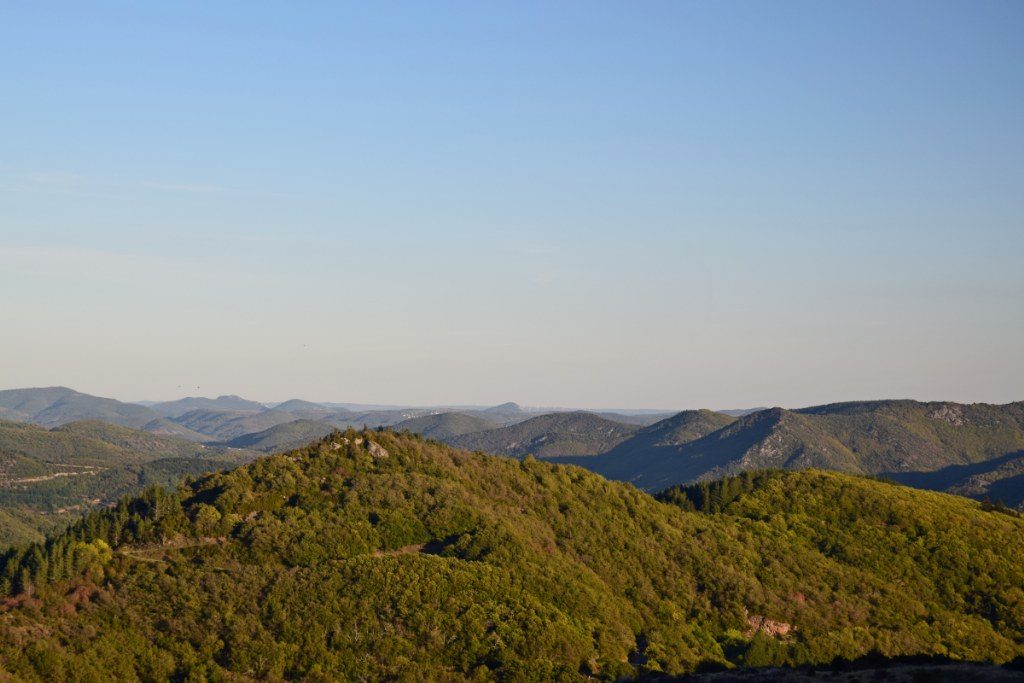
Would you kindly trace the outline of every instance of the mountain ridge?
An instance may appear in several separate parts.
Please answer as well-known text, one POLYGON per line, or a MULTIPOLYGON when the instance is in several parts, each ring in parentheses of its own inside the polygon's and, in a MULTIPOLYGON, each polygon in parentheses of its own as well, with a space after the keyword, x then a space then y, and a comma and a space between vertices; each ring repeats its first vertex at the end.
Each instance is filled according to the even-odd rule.
POLYGON ((15 675, 60 677, 68 672, 163 679, 204 676, 258 678, 451 678, 577 680, 694 672, 698 667, 826 663, 841 657, 943 654, 960 660, 1006 662, 1023 653, 1024 623, 1015 586, 1024 585, 1024 563, 1014 549, 1024 543, 1024 520, 957 497, 827 471, 774 472, 719 482, 723 509, 701 513, 685 506, 686 498, 661 500, 575 467, 475 454, 392 432, 347 430, 300 449, 187 483, 176 491, 151 490, 86 518, 48 543, 8 551, 0 563, 0 664, 15 675), (34 634, 30 649, 18 639, 28 628, 34 634))
POLYGON ((637 430, 639 426, 612 421, 584 410, 562 413, 554 413, 535 417, 503 427, 454 437, 447 440, 450 444, 463 448, 513 457, 563 455, 589 456, 597 454, 612 448, 637 430))
MULTIPOLYGON (((749 469, 814 467, 855 473, 891 476, 906 474, 905 481, 915 480, 911 474, 933 472, 948 468, 983 463, 1024 449, 1024 401, 1001 405, 885 400, 839 403, 793 410, 774 408, 745 415, 718 430, 688 442, 662 447, 636 448, 628 452, 614 450, 585 461, 566 457, 563 461, 582 465, 611 478, 630 482, 651 491, 705 479, 712 479, 749 469)), ((975 489, 975 495, 983 496, 985 492, 975 489)))

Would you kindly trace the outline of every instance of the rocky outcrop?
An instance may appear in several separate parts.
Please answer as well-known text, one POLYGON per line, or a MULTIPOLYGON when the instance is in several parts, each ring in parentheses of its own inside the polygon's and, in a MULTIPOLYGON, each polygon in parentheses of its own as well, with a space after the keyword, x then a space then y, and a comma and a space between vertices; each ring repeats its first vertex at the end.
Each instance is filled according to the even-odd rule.
POLYGON ((963 406, 954 404, 942 404, 929 413, 930 418, 943 421, 951 425, 959 427, 965 425, 964 411, 963 406))
POLYGON ((746 634, 749 637, 753 637, 756 633, 760 632, 775 638, 781 638, 793 631, 792 625, 784 622, 772 620, 762 615, 748 615, 747 620, 749 628, 746 634))

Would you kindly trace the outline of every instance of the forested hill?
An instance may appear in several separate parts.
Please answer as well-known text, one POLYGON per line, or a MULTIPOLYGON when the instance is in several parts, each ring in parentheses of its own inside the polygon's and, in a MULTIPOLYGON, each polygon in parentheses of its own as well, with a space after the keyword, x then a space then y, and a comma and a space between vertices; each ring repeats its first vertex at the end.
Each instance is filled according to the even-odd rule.
POLYGON ((746 415, 711 432, 693 434, 693 440, 653 438, 660 432, 671 432, 672 419, 647 428, 599 458, 564 459, 591 469, 607 477, 632 482, 645 490, 657 491, 673 485, 755 469, 810 467, 865 474, 882 474, 916 485, 983 496, 997 493, 1016 505, 1024 496, 1024 402, 1002 405, 941 403, 922 403, 914 401, 875 401, 833 404, 792 411, 774 408, 746 415))
POLYGON ((407 430, 433 439, 442 440, 450 439, 463 435, 495 428, 498 424, 481 416, 457 412, 445 412, 409 419, 394 425, 394 431, 407 430))
POLYGON ((195 475, 236 466, 256 458, 257 452, 208 446, 97 421, 72 422, 50 430, 34 425, 0 420, 0 546, 41 539, 43 533, 62 526, 90 508, 111 503, 126 494, 140 491, 150 483, 174 484, 185 474, 195 475))
POLYGON ((532 455, 539 457, 560 456, 591 456, 605 452, 619 444, 640 428, 636 425, 628 424, 607 419, 590 412, 574 411, 541 415, 512 425, 448 438, 447 442, 461 448, 520 458, 532 455))
POLYGON ((411 436, 351 429, 304 448, 200 479, 168 494, 157 488, 90 516, 45 544, 9 552, 0 562, 0 667, 16 678, 39 679, 448 679, 611 680, 648 671, 683 673, 708 663, 757 665, 854 659, 875 649, 885 656, 933 652, 961 659, 1004 662, 1022 654, 1024 638, 1024 520, 969 500, 840 474, 811 471, 772 473, 723 487, 714 506, 695 505, 686 491, 658 500, 628 485, 608 481, 582 469, 473 454, 411 436))

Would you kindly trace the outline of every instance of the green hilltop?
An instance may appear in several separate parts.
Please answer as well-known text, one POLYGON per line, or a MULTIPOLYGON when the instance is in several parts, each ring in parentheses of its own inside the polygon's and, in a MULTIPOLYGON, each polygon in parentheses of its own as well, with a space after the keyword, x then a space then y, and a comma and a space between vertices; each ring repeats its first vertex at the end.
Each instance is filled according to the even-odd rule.
POLYGON ((673 490, 657 498, 578 468, 471 453, 410 435, 349 429, 308 446, 186 483, 173 492, 156 488, 92 514, 44 544, 12 549, 0 561, 0 668, 19 679, 330 680, 609 680, 656 672, 680 674, 711 666, 819 663, 877 652, 883 656, 934 654, 965 660, 1004 662, 1024 654, 1024 522, 1015 513, 987 508, 971 500, 843 474, 814 471, 748 474, 697 490, 673 490))

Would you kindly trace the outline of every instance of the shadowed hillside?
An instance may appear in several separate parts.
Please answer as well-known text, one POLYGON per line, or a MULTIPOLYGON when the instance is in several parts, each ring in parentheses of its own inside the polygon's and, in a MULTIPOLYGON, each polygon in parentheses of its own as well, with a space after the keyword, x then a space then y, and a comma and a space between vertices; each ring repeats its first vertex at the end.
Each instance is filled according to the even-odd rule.
MULTIPOLYGON (((957 483, 953 478, 962 466, 977 465, 977 472, 987 472, 998 459, 1024 449, 1024 402, 997 406, 984 404, 922 403, 911 401, 877 401, 828 405, 793 411, 776 408, 746 415, 720 429, 686 443, 685 436, 670 444, 643 441, 644 432, 597 458, 582 460, 566 459, 608 477, 631 482, 647 490, 659 490, 672 485, 754 469, 773 468, 797 469, 810 467, 865 474, 884 474, 907 482, 982 495, 988 491, 984 481, 957 483)), ((1000 491, 1009 498, 1020 499, 1024 492, 1017 488, 1013 463, 989 477, 1002 482, 1000 491)))
POLYGON ((940 490, 976 498, 986 498, 1004 503, 1013 507, 1020 507, 1024 501, 1024 451, 1020 451, 984 462, 967 465, 955 465, 929 472, 893 472, 884 474, 889 478, 906 485, 921 488, 940 490))

